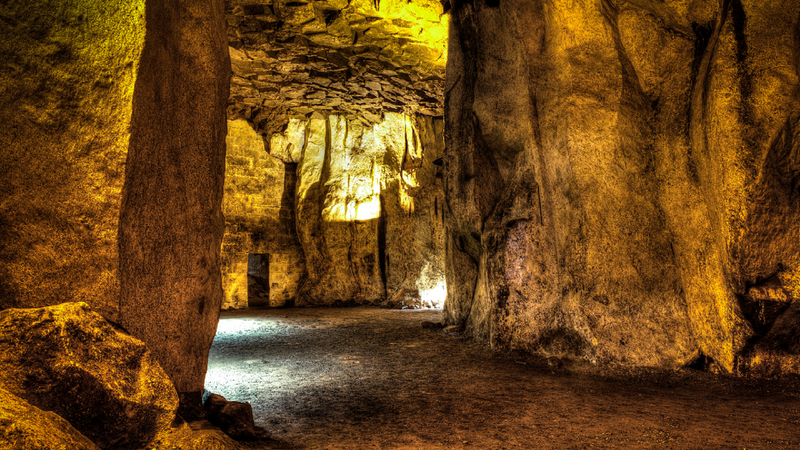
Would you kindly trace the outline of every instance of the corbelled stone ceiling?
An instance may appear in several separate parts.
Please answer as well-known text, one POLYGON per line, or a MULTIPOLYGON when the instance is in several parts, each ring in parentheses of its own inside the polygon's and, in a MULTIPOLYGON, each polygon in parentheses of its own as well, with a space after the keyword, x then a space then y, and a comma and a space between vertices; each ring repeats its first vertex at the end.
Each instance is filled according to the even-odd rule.
POLYGON ((440 3, 434 0, 414 2, 398 1, 335 0, 329 1, 274 1, 232 0, 227 3, 228 36, 233 70, 228 119, 244 118, 253 123, 258 132, 266 136, 281 130, 291 118, 308 118, 312 112, 334 113, 371 124, 379 123, 384 112, 442 116, 444 71, 447 54, 447 18, 440 3))

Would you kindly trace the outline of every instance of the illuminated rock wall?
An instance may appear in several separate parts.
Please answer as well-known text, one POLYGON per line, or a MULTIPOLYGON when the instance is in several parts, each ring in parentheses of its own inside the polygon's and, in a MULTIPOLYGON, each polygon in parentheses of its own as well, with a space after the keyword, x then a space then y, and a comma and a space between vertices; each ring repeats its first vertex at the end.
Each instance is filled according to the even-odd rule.
POLYGON ((229 152, 228 173, 235 172, 236 181, 229 178, 225 204, 228 225, 223 250, 226 298, 224 307, 243 307, 246 303, 246 253, 262 250, 270 254, 270 305, 283 306, 293 299, 301 271, 306 274, 297 304, 374 303, 412 304, 439 303, 444 293, 442 235, 440 203, 433 192, 440 188, 424 177, 436 172, 433 163, 442 148, 443 81, 447 49, 448 20, 439 1, 298 1, 294 2, 229 0, 227 4, 228 37, 233 73, 228 110, 228 120, 246 120, 251 130, 247 132, 255 154, 263 154, 263 145, 255 136, 265 136, 272 160, 229 152), (277 202, 287 208, 286 190, 278 182, 280 166, 264 178, 275 159, 297 167, 296 217, 289 219, 264 202, 277 202), (285 226, 297 220, 297 237, 285 226), (405 122, 404 115, 426 117, 405 122), (412 153, 404 157, 407 140, 412 153), (422 138, 413 137, 412 127, 422 138), (253 209, 259 203, 267 209, 253 209), (416 251, 414 259, 405 255, 416 251), (303 249, 295 248, 298 239, 303 249))
POLYGON ((227 231, 223 243, 224 307, 246 307, 246 253, 270 253, 270 305, 281 306, 296 299, 297 306, 345 304, 386 304, 392 306, 441 306, 445 292, 441 178, 436 177, 440 167, 433 163, 443 152, 443 120, 387 113, 383 121, 373 127, 359 120, 347 120, 344 116, 315 114, 311 119, 292 119, 284 133, 272 135, 268 155, 263 141, 247 122, 239 120, 229 122, 228 157, 225 204, 227 231))
POLYGON ((800 226, 798 107, 798 5, 777 1, 563 1, 453 3, 446 103, 445 191, 448 205, 447 270, 449 296, 444 315, 449 323, 465 323, 472 334, 498 346, 594 361, 657 366, 679 366, 699 359, 720 370, 799 371, 800 226))
POLYGON ((443 151, 442 134, 435 131, 440 122, 422 115, 416 120, 401 114, 387 113, 383 122, 372 127, 338 116, 310 120, 305 150, 298 166, 297 217, 298 233, 304 252, 308 274, 298 297, 298 305, 349 303, 377 303, 383 301, 405 301, 420 295, 421 300, 438 304, 437 287, 443 282, 441 262, 441 215, 436 211, 441 200, 434 161, 443 151))
POLYGON ((119 285, 117 275, 117 228, 124 164, 128 143, 132 92, 144 39, 144 1, 113 0, 104 2, 78 0, 56 1, 39 0, 22 2, 4 2, 0 7, 0 115, 3 125, 0 129, 0 308, 44 306, 69 301, 85 301, 108 318, 116 317, 119 285))

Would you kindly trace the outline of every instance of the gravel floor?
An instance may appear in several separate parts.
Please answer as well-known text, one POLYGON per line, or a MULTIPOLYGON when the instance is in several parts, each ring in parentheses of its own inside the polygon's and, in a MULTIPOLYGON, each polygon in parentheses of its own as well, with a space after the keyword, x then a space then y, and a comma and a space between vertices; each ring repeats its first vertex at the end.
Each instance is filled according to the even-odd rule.
POLYGON ((251 402, 257 426, 265 427, 275 441, 245 444, 251 448, 322 449, 419 449, 606 448, 800 448, 800 382, 796 376, 772 381, 727 377, 690 370, 668 371, 597 368, 490 351, 487 347, 457 335, 422 329, 421 321, 440 321, 441 310, 391 310, 366 308, 256 309, 223 313, 211 352, 206 388, 231 400, 251 402))

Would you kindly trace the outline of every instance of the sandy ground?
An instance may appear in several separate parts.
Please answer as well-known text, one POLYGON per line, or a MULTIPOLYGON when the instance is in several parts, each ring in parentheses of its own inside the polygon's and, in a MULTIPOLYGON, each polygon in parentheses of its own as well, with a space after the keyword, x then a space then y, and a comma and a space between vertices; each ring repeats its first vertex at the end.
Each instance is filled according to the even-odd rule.
POLYGON ((727 377, 687 369, 679 371, 604 369, 579 364, 567 365, 519 355, 493 352, 483 345, 457 335, 422 329, 421 321, 440 321, 440 310, 389 310, 374 308, 331 308, 327 309, 256 309, 223 313, 210 357, 206 388, 231 400, 251 402, 257 426, 264 427, 276 441, 246 444, 252 448, 317 449, 437 449, 637 448, 724 449, 800 448, 800 379, 796 377, 768 380, 727 377))

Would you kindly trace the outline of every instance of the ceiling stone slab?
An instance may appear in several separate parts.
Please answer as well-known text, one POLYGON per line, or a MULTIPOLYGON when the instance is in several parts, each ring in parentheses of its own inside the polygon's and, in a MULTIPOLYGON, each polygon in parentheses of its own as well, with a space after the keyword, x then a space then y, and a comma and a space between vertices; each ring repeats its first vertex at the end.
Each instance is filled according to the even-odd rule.
POLYGON ((230 0, 226 7, 233 73, 228 115, 232 119, 243 118, 253 123, 257 131, 266 136, 283 129, 291 117, 305 118, 315 111, 340 114, 352 119, 359 118, 370 124, 379 123, 384 112, 443 116, 444 72, 447 55, 448 19, 438 1, 363 1, 269 2, 230 0))

